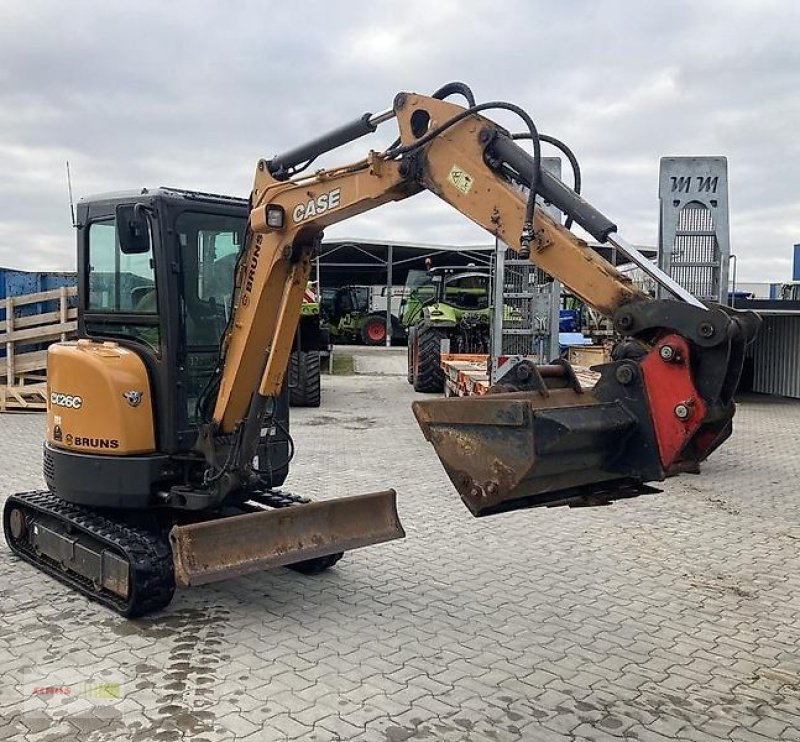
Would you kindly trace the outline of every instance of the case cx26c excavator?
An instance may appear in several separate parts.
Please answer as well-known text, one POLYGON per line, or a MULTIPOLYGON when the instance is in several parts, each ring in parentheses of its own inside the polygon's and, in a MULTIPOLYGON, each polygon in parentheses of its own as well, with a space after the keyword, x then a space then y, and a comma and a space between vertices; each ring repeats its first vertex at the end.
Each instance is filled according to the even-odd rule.
POLYGON ((453 82, 430 96, 400 92, 387 112, 362 117, 303 146, 258 163, 245 221, 239 204, 223 197, 163 189, 101 196, 80 202, 78 234, 80 340, 51 345, 48 358, 49 401, 43 467, 48 490, 10 495, 4 509, 4 534, 14 554, 128 617, 165 607, 176 588, 285 564, 310 573, 330 567, 347 550, 404 536, 392 491, 313 502, 280 491, 292 454, 284 379, 314 252, 326 226, 427 189, 564 283, 585 302, 610 316, 631 349, 601 368, 601 379, 592 390, 581 389, 569 365, 560 361, 545 366, 519 365, 501 392, 478 398, 415 401, 415 416, 467 507, 476 515, 541 505, 602 502, 653 490, 647 483, 693 469, 730 434, 734 395, 746 343, 756 330, 758 317, 700 303, 626 243, 613 223, 541 167, 541 145, 545 138, 522 108, 503 102, 476 103, 468 86, 453 82), (537 196, 549 201, 601 243, 610 242, 674 294, 675 300, 654 300, 642 294, 606 260, 536 206, 537 196), (391 146, 350 165, 304 173, 317 156, 366 135, 393 118, 400 136, 391 146), (509 132, 482 114, 493 109, 520 117, 530 142, 523 149, 509 132), (445 100, 456 93, 467 98, 467 107, 445 100))

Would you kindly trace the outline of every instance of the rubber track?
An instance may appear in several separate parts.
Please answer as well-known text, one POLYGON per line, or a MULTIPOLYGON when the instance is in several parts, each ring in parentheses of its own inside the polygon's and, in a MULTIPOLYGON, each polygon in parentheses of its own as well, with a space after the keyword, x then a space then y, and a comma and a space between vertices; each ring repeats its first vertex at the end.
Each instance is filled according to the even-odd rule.
POLYGON ((110 519, 95 510, 65 502, 48 491, 32 491, 9 496, 5 504, 3 522, 6 541, 16 555, 91 599, 104 605, 129 618, 140 616, 162 609, 171 601, 175 588, 171 550, 165 532, 141 528, 110 519), (64 571, 50 558, 37 556, 31 547, 15 542, 10 532, 9 519, 12 505, 24 511, 27 518, 54 520, 92 538, 99 548, 108 548, 125 558, 130 565, 129 580, 129 596, 127 600, 107 591, 97 592, 89 580, 80 575, 64 571))
POLYGON ((321 402, 321 379, 320 356, 318 351, 293 351, 290 358, 289 375, 289 383, 290 405, 297 407, 319 407, 321 402))
POLYGON ((440 364, 440 341, 446 336, 436 329, 422 326, 417 328, 416 334, 418 346, 417 372, 415 376, 413 384, 415 391, 419 392, 440 393, 444 388, 444 374, 440 364))

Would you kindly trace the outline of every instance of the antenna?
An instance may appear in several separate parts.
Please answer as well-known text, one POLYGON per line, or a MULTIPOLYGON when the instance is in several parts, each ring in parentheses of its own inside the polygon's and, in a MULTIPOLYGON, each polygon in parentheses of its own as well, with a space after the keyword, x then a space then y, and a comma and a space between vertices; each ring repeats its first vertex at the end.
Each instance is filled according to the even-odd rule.
POLYGON ((67 159, 66 163, 67 179, 68 189, 71 220, 73 228, 76 228, 77 226, 75 215, 73 195, 71 180, 69 161, 67 159))

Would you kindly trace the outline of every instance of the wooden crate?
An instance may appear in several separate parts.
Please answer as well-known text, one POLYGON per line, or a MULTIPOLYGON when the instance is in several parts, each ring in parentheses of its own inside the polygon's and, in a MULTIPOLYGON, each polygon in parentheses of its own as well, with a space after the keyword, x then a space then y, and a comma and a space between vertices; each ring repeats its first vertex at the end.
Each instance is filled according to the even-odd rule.
POLYGON ((42 410, 46 408, 46 387, 47 351, 41 347, 56 341, 69 339, 75 335, 77 328, 77 308, 69 306, 70 298, 77 296, 77 287, 64 287, 53 290, 5 298, 5 320, 0 322, 0 346, 5 348, 5 359, 0 359, 0 412, 15 410, 42 410), (20 316, 20 308, 32 305, 46 303, 58 302, 58 310, 20 316))

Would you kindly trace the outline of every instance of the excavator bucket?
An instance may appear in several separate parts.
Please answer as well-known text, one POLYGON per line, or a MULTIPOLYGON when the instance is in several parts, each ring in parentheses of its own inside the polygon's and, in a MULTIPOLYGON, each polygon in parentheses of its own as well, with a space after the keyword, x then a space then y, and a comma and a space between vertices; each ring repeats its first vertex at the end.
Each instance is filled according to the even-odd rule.
POLYGON ((380 492, 242 514, 173 527, 170 534, 176 583, 183 587, 208 583, 252 572, 289 565, 403 537, 405 533, 400 523, 396 508, 396 494, 394 490, 380 492))
POLYGON ((510 387, 519 391, 490 393, 483 396, 415 401, 412 409, 427 440, 432 444, 456 490, 472 513, 478 516, 527 507, 564 504, 603 504, 615 499, 659 491, 648 485, 680 472, 698 471, 700 463, 732 434, 733 399, 744 356, 744 345, 757 331, 758 319, 745 315, 731 319, 719 310, 703 311, 692 344, 676 333, 662 333, 642 357, 629 357, 593 368, 601 374, 594 388, 582 388, 568 363, 538 367, 526 361, 518 365, 510 387))
POLYGON ((426 438, 433 446, 454 486, 471 512, 479 516, 527 507, 570 503, 579 505, 581 500, 630 496, 654 490, 637 482, 628 473, 612 468, 625 441, 637 426, 637 419, 622 404, 599 402, 591 393, 564 389, 542 396, 538 391, 491 394, 485 396, 418 401, 413 404, 414 413, 426 438))

